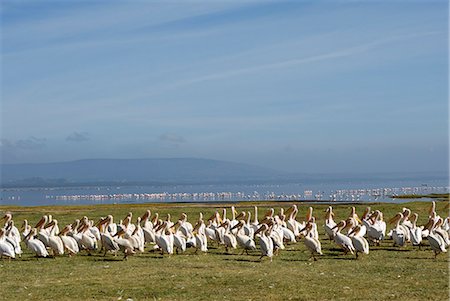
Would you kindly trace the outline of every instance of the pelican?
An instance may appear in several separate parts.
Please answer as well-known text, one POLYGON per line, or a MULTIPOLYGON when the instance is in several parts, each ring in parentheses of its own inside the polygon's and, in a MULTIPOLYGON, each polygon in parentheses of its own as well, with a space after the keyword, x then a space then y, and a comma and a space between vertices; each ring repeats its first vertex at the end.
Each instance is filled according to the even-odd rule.
MULTIPOLYGON (((99 224, 99 228, 102 246, 104 248, 104 252, 103 256, 106 256, 106 253, 109 251, 113 252, 116 255, 120 248, 119 246, 110 233, 107 229, 112 217, 109 216, 103 220, 101 220, 99 224)), ((116 235, 117 231, 116 233, 113 235, 116 235)))
POLYGON ((369 254, 369 245, 367 241, 362 234, 360 234, 361 229, 362 225, 358 225, 353 228, 349 234, 350 237, 352 241, 354 248, 355 248, 356 258, 358 258, 358 254, 361 253, 365 254, 369 254))
POLYGON ((36 257, 48 257, 49 255, 43 242, 33 237, 37 235, 37 231, 36 228, 33 228, 25 235, 24 240, 28 248, 29 249, 36 254, 36 257))
POLYGON ((333 207, 329 206, 326 211, 325 222, 325 226, 324 224, 325 231, 328 236, 330 240, 330 241, 334 239, 335 233, 335 228, 336 224, 333 218, 334 217, 334 213, 332 208, 333 207))
POLYGON ((0 228, 0 258, 6 257, 10 259, 15 259, 15 254, 13 245, 6 241, 5 236, 5 230, 2 228, 0 228))
POLYGON ((115 242, 119 247, 120 250, 124 253, 124 257, 123 260, 127 260, 128 258, 128 256, 136 254, 135 253, 134 248, 131 242, 127 239, 122 237, 126 232, 125 233, 125 229, 120 229, 115 235, 115 242))
POLYGON ((407 237, 406 232, 409 230, 404 226, 400 225, 400 221, 401 221, 403 217, 403 213, 397 213, 390 221, 391 224, 397 223, 395 227, 392 231, 392 238, 394 241, 394 246, 397 245, 401 247, 405 246, 407 237))
POLYGON ((369 240, 373 242, 377 245, 380 245, 381 240, 383 240, 385 236, 386 228, 386 224, 382 219, 382 213, 378 210, 376 210, 373 214, 372 213, 367 221, 368 222, 364 222, 366 226, 367 230, 367 236, 369 240))
POLYGON ((170 255, 173 254, 173 250, 174 240, 173 235, 171 231, 169 231, 169 226, 168 228, 169 223, 168 221, 164 221, 158 228, 156 231, 156 235, 155 236, 157 245, 158 245, 161 250, 161 251, 162 256, 165 252, 166 253, 170 255))
POLYGON ((335 227, 337 230, 334 237, 334 240, 337 245, 343 248, 345 253, 343 254, 347 254, 349 252, 354 255, 355 248, 354 247, 351 239, 340 232, 346 225, 346 221, 342 220, 335 227))
POLYGON ((49 225, 51 228, 48 238, 49 247, 51 248, 53 257, 57 255, 63 255, 64 253, 64 245, 62 240, 61 237, 57 236, 55 232, 58 227, 58 221, 54 218, 49 225))
POLYGON ((254 206, 254 212, 253 221, 250 225, 252 228, 255 233, 259 227, 258 214, 258 210, 257 206, 254 206))
POLYGON ((184 252, 186 251, 187 244, 186 241, 186 237, 180 229, 182 223, 179 219, 170 229, 172 231, 174 240, 174 245, 177 255, 179 251, 184 252))
POLYGON ((62 229, 59 234, 58 234, 62 241, 64 248, 68 252, 69 256, 75 255, 79 252, 79 248, 78 244, 74 238, 66 235, 70 230, 71 232, 71 225, 68 225, 62 229))
POLYGON ((300 235, 299 230, 299 222, 295 220, 295 217, 298 211, 297 207, 296 205, 292 205, 286 212, 285 214, 288 216, 288 220, 286 221, 286 225, 288 229, 290 229, 293 233, 295 237, 298 237, 300 235))
POLYGON ((445 242, 443 238, 438 234, 434 232, 435 225, 434 220, 433 222, 429 223, 425 226, 429 231, 429 235, 428 233, 427 239, 431 247, 434 252, 434 259, 437 259, 436 258, 439 253, 443 253, 447 252, 446 248, 445 247, 445 242))
POLYGON ((240 220, 237 225, 236 225, 231 229, 232 231, 235 227, 236 228, 238 229, 236 233, 236 240, 238 245, 248 254, 248 250, 256 250, 256 246, 254 241, 250 236, 246 235, 243 228, 245 224, 245 222, 241 220, 240 220))
POLYGON ((267 236, 267 232, 269 228, 270 227, 266 224, 262 224, 259 229, 255 232, 255 235, 259 233, 261 233, 259 243, 260 243, 261 255, 260 259, 261 259, 265 256, 269 257, 271 262, 272 262, 272 260, 274 248, 273 242, 271 238, 267 236))
POLYGON ((14 226, 14 222, 15 221, 11 220, 6 224, 5 233, 5 241, 9 243, 13 246, 15 254, 21 257, 22 251, 21 245, 20 244, 21 238, 17 228, 14 226))
POLYGON ((21 238, 20 233, 16 226, 14 226, 14 222, 12 219, 12 214, 10 213, 6 213, 3 218, 5 221, 4 228, 8 229, 7 233, 4 234, 9 237, 15 241, 19 246, 20 247, 21 238))
POLYGON ((46 247, 49 247, 49 237, 48 233, 44 227, 48 220, 48 218, 45 214, 39 221, 36 225, 35 227, 37 231, 37 235, 39 240, 41 240, 46 247))
POLYGON ((96 250, 97 248, 97 241, 96 241, 94 236, 93 235, 90 231, 88 231, 89 226, 90 225, 86 224, 81 228, 80 232, 81 234, 81 241, 83 248, 87 251, 89 256, 91 255, 91 251, 96 250))
POLYGON ((321 245, 320 241, 311 234, 312 227, 312 223, 307 223, 305 229, 302 229, 302 231, 305 230, 306 232, 304 243, 305 245, 311 253, 311 257, 316 261, 317 259, 314 254, 323 255, 322 251, 321 250, 321 245))
POLYGON ((234 249, 238 248, 237 247, 237 242, 236 238, 233 233, 232 235, 230 228, 231 230, 230 222, 226 221, 220 226, 225 228, 225 232, 223 236, 223 241, 227 253, 229 252, 229 248, 234 249))
POLYGON ((198 222, 193 229, 193 233, 195 238, 195 243, 196 249, 195 254, 199 249, 203 252, 207 252, 208 251, 207 246, 207 239, 205 233, 205 228, 206 228, 203 220, 201 219, 200 218, 198 222))
POLYGON ((416 224, 418 218, 418 214, 416 213, 414 213, 411 217, 410 222, 411 220, 411 228, 409 229, 411 242, 413 246, 418 246, 420 247, 422 240, 422 227, 418 227, 416 224))
POLYGON ((247 220, 245 224, 244 222, 243 228, 244 234, 248 236, 253 239, 254 237, 254 229, 251 225, 251 213, 249 210, 247 213, 247 220))

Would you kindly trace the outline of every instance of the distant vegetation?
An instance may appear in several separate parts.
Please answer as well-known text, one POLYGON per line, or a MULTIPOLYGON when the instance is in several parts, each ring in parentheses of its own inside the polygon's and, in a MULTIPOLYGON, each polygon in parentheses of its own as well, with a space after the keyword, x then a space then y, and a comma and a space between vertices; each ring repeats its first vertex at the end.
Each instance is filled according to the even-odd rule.
POLYGON ((400 195, 392 196, 392 198, 399 199, 416 199, 427 198, 443 200, 449 200, 450 193, 442 194, 436 194, 432 193, 434 194, 412 194, 400 195))

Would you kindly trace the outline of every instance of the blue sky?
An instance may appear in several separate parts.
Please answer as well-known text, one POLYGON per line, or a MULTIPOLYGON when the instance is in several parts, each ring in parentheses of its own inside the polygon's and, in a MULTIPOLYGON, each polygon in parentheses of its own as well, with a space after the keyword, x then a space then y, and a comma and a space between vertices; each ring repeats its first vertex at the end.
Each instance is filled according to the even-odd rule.
POLYGON ((61 161, 94 158, 197 157, 243 162, 294 172, 325 172, 440 171, 448 169, 448 1, 121 1, 6 1, 1 6, 2 27, 1 36, 2 47, 1 150, 3 163, 61 161))

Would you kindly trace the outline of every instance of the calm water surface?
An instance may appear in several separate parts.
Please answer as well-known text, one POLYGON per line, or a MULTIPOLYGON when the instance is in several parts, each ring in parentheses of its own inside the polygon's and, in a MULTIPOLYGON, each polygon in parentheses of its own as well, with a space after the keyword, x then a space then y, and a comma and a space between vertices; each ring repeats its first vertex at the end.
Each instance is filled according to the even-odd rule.
POLYGON ((442 193, 449 192, 449 185, 446 179, 423 181, 415 180, 411 181, 377 181, 373 182, 363 181, 336 181, 308 183, 233 185, 178 185, 156 186, 135 186, 79 187, 2 189, 0 193, 0 205, 19 205, 24 206, 57 205, 104 204, 117 203, 176 202, 215 202, 273 200, 309 200, 341 202, 370 202, 374 201, 385 202, 401 202, 406 200, 400 199, 391 199, 391 195, 442 193))

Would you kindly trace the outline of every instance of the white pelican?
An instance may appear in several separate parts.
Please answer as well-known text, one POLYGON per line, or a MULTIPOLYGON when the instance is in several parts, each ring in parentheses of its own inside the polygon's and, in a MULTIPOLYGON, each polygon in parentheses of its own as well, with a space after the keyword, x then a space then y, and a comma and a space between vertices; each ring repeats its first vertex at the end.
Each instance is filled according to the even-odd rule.
POLYGON ((300 235, 299 231, 300 227, 299 226, 299 222, 295 220, 295 217, 298 211, 297 207, 296 205, 292 205, 286 212, 287 217, 288 215, 288 220, 286 221, 286 225, 288 229, 289 229, 293 232, 295 237, 297 237, 300 235))
MULTIPOLYGON (((209 240, 210 239, 212 241, 216 241, 219 243, 220 243, 219 239, 216 233, 216 226, 215 226, 213 221, 211 220, 212 219, 208 220, 208 226, 205 227, 205 234, 209 240)), ((193 237, 193 232, 192 235, 193 237)))
POLYGON ((150 222, 151 212, 150 210, 146 210, 144 214, 142 215, 141 220, 141 224, 143 229, 151 229, 153 228, 153 224, 150 222))
POLYGON ((9 237, 15 241, 19 246, 20 247, 21 238, 20 233, 16 226, 15 227, 14 222, 12 219, 12 214, 10 213, 6 213, 3 218, 5 220, 5 224, 4 228, 8 229, 7 233, 4 234, 9 237))
POLYGON ((403 217, 403 213, 397 213, 390 221, 390 223, 393 224, 395 223, 396 225, 394 229, 392 229, 392 238, 394 241, 394 246, 396 245, 401 247, 405 246, 407 239, 406 231, 410 232, 409 231, 405 226, 400 225, 400 221, 401 221, 403 217))
POLYGON ((258 210, 257 206, 254 206, 254 212, 253 221, 250 225, 252 228, 255 233, 259 227, 258 214, 258 210))
POLYGON ((435 233, 434 229, 435 225, 434 220, 432 223, 428 223, 426 227, 429 231, 429 233, 427 237, 427 239, 431 247, 434 252, 434 259, 436 259, 436 258, 439 253, 443 253, 447 252, 446 248, 445 247, 445 242, 444 240, 439 234, 435 233))
POLYGON ((350 237, 352 241, 354 248, 355 248, 356 258, 358 258, 358 254, 361 253, 365 254, 369 254, 369 245, 366 239, 360 233, 362 225, 358 225, 353 228, 349 234, 350 237))
POLYGON ((247 220, 245 224, 244 222, 243 228, 244 234, 248 236, 253 239, 254 238, 254 234, 255 230, 254 229, 251 225, 251 213, 249 210, 247 213, 247 220))
POLYGON ((81 235, 81 241, 83 248, 87 251, 89 256, 91 255, 91 251, 96 250, 97 248, 97 242, 95 238, 91 232, 89 230, 88 232, 89 225, 87 224, 83 226, 82 227, 80 231, 81 235))
POLYGON ((411 242, 413 246, 421 246, 422 238, 422 227, 418 227, 416 224, 418 218, 418 214, 416 213, 414 213, 411 217, 410 219, 411 223, 411 228, 409 229, 411 242))
POLYGON ((13 246, 15 254, 21 257, 22 251, 21 245, 20 244, 21 238, 17 228, 14 226, 14 222, 15 221, 11 220, 7 223, 5 230, 5 240, 11 244, 13 246))
POLYGON ((64 245, 62 240, 61 237, 57 236, 55 232, 58 227, 58 223, 56 219, 53 219, 51 223, 49 225, 51 228, 48 238, 49 246, 51 248, 53 257, 54 256, 59 255, 63 255, 64 253, 64 245))
POLYGON ((273 242, 271 238, 267 236, 267 232, 269 228, 267 224, 262 224, 259 229, 255 232, 255 235, 261 232, 259 242, 261 251, 261 255, 260 259, 261 259, 265 256, 269 257, 271 262, 272 262, 273 253, 274 251, 274 247, 273 242))
POLYGON ((75 255, 79 252, 79 248, 78 244, 74 238, 66 235, 70 230, 71 232, 71 225, 68 225, 62 229, 58 235, 59 235, 63 243, 64 247, 64 249, 68 251, 69 256, 75 255))
POLYGON ((166 253, 170 255, 173 254, 173 250, 174 240, 173 235, 171 231, 169 231, 168 222, 169 221, 164 221, 158 228, 155 232, 156 243, 159 247, 161 250, 161 252, 162 256, 165 252, 166 253))
POLYGON ((347 254, 349 252, 354 255, 355 248, 354 247, 351 239, 340 232, 346 225, 346 222, 342 219, 335 227, 337 230, 334 237, 334 240, 337 245, 343 248, 345 253, 343 254, 347 254))
POLYGON ((250 236, 246 235, 243 228, 245 224, 245 222, 241 220, 240 220, 238 224, 234 226, 231 230, 235 228, 237 228, 238 229, 236 233, 236 240, 238 245, 248 254, 248 250, 256 250, 256 246, 254 241, 250 236))
POLYGON ((15 258, 15 254, 13 245, 6 241, 5 234, 5 230, 2 228, 0 228, 0 258, 6 257, 10 259, 12 258, 13 259, 15 258))
POLYGON ((207 252, 208 251, 207 246, 207 238, 205 234, 205 229, 206 227, 203 220, 199 219, 198 223, 194 226, 193 231, 194 236, 195 240, 195 245, 196 249, 195 254, 199 249, 203 252, 207 252))
POLYGON ((117 245, 118 245, 120 250, 124 253, 124 257, 123 260, 127 260, 128 256, 136 254, 135 253, 134 248, 132 244, 129 239, 123 238, 122 237, 126 232, 125 233, 125 229, 120 229, 115 235, 116 238, 114 240, 117 245))
POLYGON ((305 230, 306 233, 304 243, 305 245, 311 253, 311 257, 316 261, 317 259, 314 254, 323 255, 322 251, 321 250, 321 244, 319 240, 313 236, 311 232, 312 228, 312 224, 311 223, 307 223, 304 230, 303 228, 302 231, 305 230))
POLYGON ((37 235, 37 230, 33 227, 24 238, 24 240, 28 248, 29 249, 36 254, 36 257, 48 257, 49 255, 45 246, 42 241, 38 240, 33 237, 37 235))
POLYGON ((386 224, 382 219, 382 215, 380 211, 376 210, 373 214, 372 213, 367 221, 368 222, 364 222, 366 226, 367 230, 367 236, 369 240, 373 242, 377 245, 380 245, 381 240, 383 240, 385 236, 386 228, 386 224))
POLYGON ((193 230, 193 225, 189 222, 187 220, 187 215, 186 213, 182 213, 178 222, 179 222, 179 226, 178 231, 179 231, 183 234, 185 238, 189 238, 193 236, 192 232, 193 230))
POLYGON ((39 240, 41 240, 46 247, 49 247, 48 234, 49 234, 44 227, 46 224, 48 220, 48 218, 45 214, 39 221, 36 225, 35 227, 37 231, 37 235, 39 240))
POLYGON ((109 231, 107 231, 107 228, 109 224, 110 220, 110 216, 108 216, 108 217, 100 221, 98 226, 99 228, 102 246, 104 250, 104 252, 103 256, 106 256, 107 251, 113 252, 116 256, 117 252, 121 249, 117 243, 111 235, 109 231))
POLYGON ((227 252, 229 252, 229 249, 236 249, 237 247, 237 241, 235 236, 231 231, 230 221, 226 221, 218 228, 222 227, 226 230, 225 231, 223 235, 223 243, 227 252))
POLYGON ((325 222, 325 226, 324 224, 325 231, 328 236, 330 240, 330 241, 334 239, 335 233, 335 228, 336 224, 333 218, 334 217, 334 213, 331 206, 329 206, 326 211, 325 222))
POLYGON ((441 217, 438 217, 438 219, 434 226, 434 230, 435 234, 437 234, 442 237, 443 241, 444 239, 445 247, 446 247, 450 245, 450 241, 448 232, 442 229, 442 227, 443 221, 441 217))
POLYGON ((186 239, 186 237, 180 229, 182 222, 183 221, 179 220, 170 227, 171 231, 172 230, 174 241, 174 245, 176 253, 177 255, 179 251, 184 252, 186 251, 187 244, 186 239))

